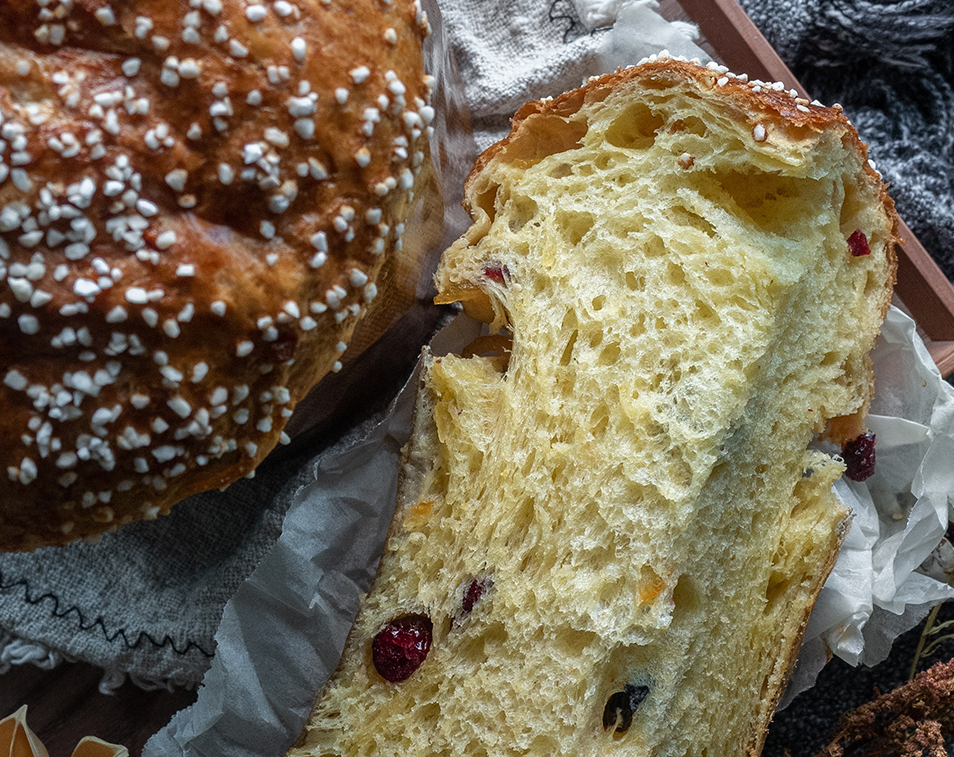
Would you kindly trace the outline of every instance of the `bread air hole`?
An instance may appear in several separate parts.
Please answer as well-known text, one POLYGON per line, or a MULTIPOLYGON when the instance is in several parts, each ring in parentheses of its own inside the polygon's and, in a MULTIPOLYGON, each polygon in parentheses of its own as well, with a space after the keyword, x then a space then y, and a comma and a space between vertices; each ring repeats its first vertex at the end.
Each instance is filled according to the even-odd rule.
POLYGON ((722 320, 717 312, 707 303, 698 299, 695 303, 695 315, 693 319, 710 326, 715 326, 721 323, 722 320))
POLYGON ((645 277, 642 273, 637 275, 634 271, 627 271, 625 275, 625 282, 627 287, 632 291, 643 291, 645 287, 645 277))
POLYGON ((654 145, 657 131, 664 125, 664 119, 659 115, 655 113, 644 103, 634 103, 626 108, 621 115, 616 118, 606 131, 606 140, 611 144, 620 148, 644 150, 654 145))
POLYGON ((556 226, 564 235, 570 245, 575 246, 579 245, 588 232, 592 229, 595 223, 595 217, 588 213, 562 210, 557 213, 555 221, 556 226))
POLYGON ((841 233, 843 238, 847 240, 848 236, 861 227, 860 215, 863 208, 861 199, 855 186, 846 182, 843 186, 843 197, 840 214, 839 223, 841 233))
POLYGON ((560 359, 560 365, 564 367, 569 365, 573 355, 574 347, 579 335, 579 331, 575 328, 571 333, 560 359))
POLYGON ((604 335, 602 328, 599 325, 593 324, 587 329, 588 337, 588 342, 590 349, 595 349, 602 343, 604 335))
POLYGON ((686 132, 701 137, 705 137, 708 133, 708 128, 703 120, 695 116, 689 116, 683 119, 678 119, 673 122, 668 130, 669 135, 681 132, 686 132))
POLYGON ((793 236, 798 233, 803 233, 817 213, 820 187, 817 180, 789 177, 764 172, 724 171, 715 174, 716 191, 703 192, 732 213, 738 208, 740 220, 746 221, 761 230, 782 236, 793 236))
POLYGON ((621 346, 617 343, 610 343, 603 348, 597 361, 598 366, 608 367, 616 364, 620 358, 621 352, 621 346))
POLYGON ((498 187, 494 186, 478 195, 476 202, 476 207, 485 212, 491 222, 495 219, 496 213, 496 199, 498 187))
POLYGON ((537 204, 531 198, 523 196, 512 197, 506 211, 509 218, 508 225, 511 232, 516 233, 520 232, 535 216, 537 211, 537 204))
POLYGON ((589 425, 590 432, 593 438, 598 438, 603 436, 608 426, 610 413, 608 407, 602 403, 592 412, 589 425))
POLYGON ((541 161, 546 157, 580 147, 588 128, 586 121, 569 120, 560 116, 539 114, 528 117, 525 122, 526 128, 518 128, 504 148, 507 161, 525 169, 541 161))
POLYGON ((617 185, 622 187, 632 185, 636 180, 636 175, 627 171, 620 171, 613 176, 612 179, 617 185))
POLYGON ((646 317, 644 313, 640 313, 636 319, 630 324, 629 331, 629 335, 633 338, 641 336, 646 333, 646 317))
POLYGON ((509 365, 509 361, 513 346, 513 339, 511 334, 501 333, 502 334, 485 335, 478 337, 468 344, 462 351, 461 356, 465 358, 485 357, 498 372, 505 373, 509 365))
POLYGON ((714 226, 707 220, 696 213, 678 205, 673 205, 668 210, 668 214, 672 222, 680 226, 691 228, 700 231, 710 238, 716 237, 716 231, 714 226))
POLYGON ((708 283, 715 288, 728 288, 733 286, 736 278, 735 272, 728 268, 712 265, 706 263, 704 270, 704 275, 708 283))
POLYGON ((536 735, 531 743, 529 754, 558 754, 560 749, 560 742, 555 738, 551 736, 543 734, 536 735))
POLYGON ((699 595, 694 582, 688 575, 682 575, 678 580, 672 594, 673 604, 673 622, 677 623, 683 619, 692 616, 698 611, 700 603, 699 595))
POLYGON ((685 274, 681 267, 671 261, 667 265, 667 279, 668 283, 674 286, 680 286, 684 284, 686 280, 685 274))
POLYGON ((765 594, 767 602, 763 609, 764 614, 770 614, 779 602, 785 595, 790 587, 791 581, 789 577, 778 571, 773 571, 769 579, 765 594))

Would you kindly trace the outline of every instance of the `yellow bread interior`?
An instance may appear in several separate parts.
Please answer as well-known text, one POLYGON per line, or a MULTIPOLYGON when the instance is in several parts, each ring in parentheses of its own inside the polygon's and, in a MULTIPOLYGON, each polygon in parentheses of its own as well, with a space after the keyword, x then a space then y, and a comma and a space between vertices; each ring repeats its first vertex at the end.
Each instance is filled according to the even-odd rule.
POLYGON ((553 101, 532 104, 519 113, 510 137, 483 155, 467 185, 466 202, 475 224, 445 255, 436 278, 445 300, 458 299, 512 338, 511 350, 496 356, 426 358, 413 437, 406 450, 398 510, 373 589, 366 597, 338 670, 319 697, 294 755, 388 755, 493 757, 515 755, 708 756, 758 754, 816 596, 834 561, 848 518, 830 491, 845 465, 811 444, 828 430, 836 437, 861 431, 873 384, 868 356, 889 302, 894 266, 894 211, 852 127, 837 110, 795 102, 790 96, 686 63, 663 60, 607 76, 553 101), (422 613, 433 621, 433 646, 420 668, 401 684, 385 681, 371 664, 370 641, 392 618, 422 613), (628 686, 646 695, 627 715, 610 701, 628 686), (462 610, 463 595, 475 579, 487 588, 469 613, 462 610), (871 254, 854 257, 846 241, 860 228, 871 254))

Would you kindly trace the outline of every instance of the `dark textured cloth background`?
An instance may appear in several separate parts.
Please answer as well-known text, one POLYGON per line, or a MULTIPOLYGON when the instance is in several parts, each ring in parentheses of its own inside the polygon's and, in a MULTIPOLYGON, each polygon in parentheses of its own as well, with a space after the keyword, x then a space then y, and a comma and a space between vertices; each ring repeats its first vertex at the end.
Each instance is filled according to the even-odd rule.
MULTIPOLYGON (((827 104, 840 102, 870 148, 869 154, 888 183, 899 213, 949 277, 954 279, 954 0, 741 0, 742 6, 812 96, 827 104)), ((789 708, 778 714, 770 729, 763 757, 808 757, 826 745, 840 714, 870 700, 879 691, 886 691, 907 680, 920 632, 920 627, 897 639, 890 658, 874 669, 853 669, 836 658, 822 672, 815 688, 798 697, 789 708)), ((954 655, 953 645, 941 649, 939 659, 954 655)))
POLYGON ((865 141, 870 144, 870 155, 887 182, 900 214, 949 277, 954 280, 954 1, 940 0, 741 0, 742 6, 813 97, 828 105, 839 101, 865 141))
MULTIPOLYGON (((908 681, 923 628, 923 624, 896 639, 889 658, 874 668, 863 667, 853 668, 836 657, 821 671, 815 687, 797 697, 788 708, 778 713, 771 724, 762 757, 812 757, 829 744, 842 714, 858 707, 908 681)), ((949 660, 954 654, 954 639, 940 644, 935 654, 919 662, 917 670, 922 671, 936 662, 949 660)), ((943 605, 937 622, 954 621, 954 602, 943 605)), ((944 733, 949 745, 954 734, 944 733)))

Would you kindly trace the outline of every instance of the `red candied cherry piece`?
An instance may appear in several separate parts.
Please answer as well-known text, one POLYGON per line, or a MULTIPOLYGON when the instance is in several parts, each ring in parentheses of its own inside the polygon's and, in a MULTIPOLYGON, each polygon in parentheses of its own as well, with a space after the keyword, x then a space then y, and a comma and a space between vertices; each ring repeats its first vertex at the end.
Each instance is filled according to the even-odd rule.
POLYGON ((848 238, 848 248, 852 256, 857 257, 869 255, 871 251, 866 237, 860 229, 856 229, 848 238))
POLYGON ((430 618, 422 614, 409 614, 390 621, 372 640, 372 661, 379 674, 389 682, 398 683, 407 680, 423 663, 431 647, 433 628, 430 618))
POLYGON ((845 443, 842 449, 842 456, 847 466, 846 475, 854 481, 863 481, 873 475, 875 468, 875 449, 876 439, 875 434, 869 432, 861 435, 845 443))
POLYGON ((493 581, 488 577, 473 579, 464 592, 462 599, 462 618, 470 614, 485 592, 493 587, 493 581))
POLYGON ((479 600, 483 593, 484 589, 483 585, 475 578, 467 588, 464 593, 462 601, 462 609, 465 615, 471 613, 474 607, 479 600))
POLYGON ((489 279, 497 283, 502 284, 506 284, 506 278, 509 277, 509 271, 505 265, 494 263, 489 263, 484 265, 483 270, 484 275, 489 279))

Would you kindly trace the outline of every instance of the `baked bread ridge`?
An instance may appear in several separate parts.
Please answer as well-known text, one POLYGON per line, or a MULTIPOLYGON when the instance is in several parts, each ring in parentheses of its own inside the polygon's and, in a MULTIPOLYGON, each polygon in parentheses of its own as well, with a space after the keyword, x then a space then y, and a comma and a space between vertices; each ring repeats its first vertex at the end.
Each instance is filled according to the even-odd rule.
POLYGON ((154 518, 188 495, 227 484, 250 473, 279 441, 293 408, 327 371, 336 370, 356 323, 378 294, 378 272, 400 252, 418 172, 428 162, 431 81, 423 69, 422 43, 428 23, 416 0, 299 3, 294 0, 247 4, 228 0, 81 0, 39 4, 18 0, 0 10, 0 275, 0 402, 4 408, 0 504, 0 550, 24 550, 90 536, 138 518, 154 518))
POLYGON ((896 215, 859 139, 840 111, 798 101, 786 93, 682 61, 656 60, 588 82, 582 89, 523 109, 510 136, 481 157, 467 184, 466 201, 475 225, 445 253, 436 277, 442 296, 510 333, 513 345, 500 356, 426 358, 413 435, 405 454, 399 506, 374 585, 364 601, 337 670, 318 698, 293 755, 758 755, 816 597, 836 558, 849 518, 830 490, 845 464, 811 443, 825 437, 840 443, 861 432, 873 388, 869 354, 889 303, 895 268, 896 215), (375 665, 373 647, 405 618, 429 618, 433 640, 422 664, 399 683, 375 665))

